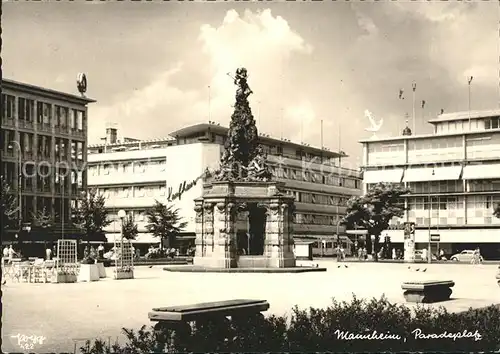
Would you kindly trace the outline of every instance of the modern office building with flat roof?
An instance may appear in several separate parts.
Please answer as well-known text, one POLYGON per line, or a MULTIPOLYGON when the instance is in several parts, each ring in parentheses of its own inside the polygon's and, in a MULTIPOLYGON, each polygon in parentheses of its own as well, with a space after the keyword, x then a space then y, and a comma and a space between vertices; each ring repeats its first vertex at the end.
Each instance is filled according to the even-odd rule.
MULTIPOLYGON (((451 253, 474 248, 479 246, 485 257, 497 257, 500 253, 500 220, 493 215, 494 208, 500 201, 500 110, 442 113, 436 118, 428 121, 434 126, 434 133, 425 135, 413 135, 407 126, 402 136, 387 138, 362 140, 363 148, 363 190, 364 194, 374 184, 381 182, 401 183, 410 188, 412 193, 405 197, 405 204, 408 209, 403 218, 392 222, 391 228, 381 236, 390 235, 392 243, 403 244, 403 222, 416 222, 415 240, 417 248, 426 248, 431 234, 439 235, 439 247, 451 253)), ((433 250, 438 246, 434 241, 433 250)))
MULTIPOLYGON (((194 239, 194 199, 202 196, 203 186, 208 180, 201 177, 207 169, 214 171, 218 169, 228 128, 212 123, 202 123, 185 127, 173 132, 167 138, 141 141, 128 138, 118 140, 116 128, 107 128, 106 143, 89 146, 89 185, 97 189, 107 197, 106 205, 112 210, 111 214, 115 220, 108 228, 108 239, 112 239, 119 235, 118 210, 122 209, 133 214, 140 232, 137 242, 156 242, 145 230, 145 210, 154 204, 155 199, 164 202, 168 202, 170 194, 176 193, 183 184, 194 184, 180 198, 172 201, 182 217, 188 224, 184 237, 194 239)), ((295 238, 308 240, 314 244, 317 253, 326 255, 333 252, 333 245, 337 231, 337 223, 345 212, 346 201, 352 196, 361 194, 361 182, 360 171, 340 167, 342 160, 348 156, 343 153, 335 152, 268 136, 261 133, 260 140, 267 154, 274 175, 278 181, 284 182, 286 191, 296 197, 296 222, 294 226, 295 238)), ((349 242, 341 225, 338 229, 344 243, 349 242)))
MULTIPOLYGON (((69 225, 64 232, 70 232, 71 207, 76 203, 81 191, 85 190, 87 184, 85 167, 87 152, 87 105, 96 101, 88 98, 6 79, 2 79, 2 118, 1 122, 2 134, 1 151, 2 155, 1 170, 2 175, 11 186, 13 191, 20 199, 22 223, 30 223, 33 214, 45 208, 55 222, 55 228, 62 235, 64 229, 63 223, 69 225)), ((10 230, 15 233, 20 230, 10 230)))

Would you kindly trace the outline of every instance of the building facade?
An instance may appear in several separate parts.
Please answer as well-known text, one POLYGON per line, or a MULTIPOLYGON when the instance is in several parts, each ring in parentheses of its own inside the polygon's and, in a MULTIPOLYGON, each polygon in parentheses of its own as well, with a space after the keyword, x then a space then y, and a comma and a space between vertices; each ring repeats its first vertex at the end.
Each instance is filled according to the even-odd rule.
POLYGON ((439 247, 450 253, 479 246, 485 257, 497 257, 500 252, 500 219, 493 217, 493 209, 500 201, 500 109, 490 111, 463 112, 442 114, 428 122, 434 126, 434 133, 430 135, 407 135, 391 138, 363 140, 363 193, 367 191, 371 185, 381 182, 402 183, 412 191, 405 199, 407 211, 402 219, 393 220, 390 228, 385 234, 390 235, 392 243, 403 244, 402 222, 416 222, 416 248, 427 248, 431 233, 439 236, 439 245, 434 241, 432 246, 434 250, 439 247))
MULTIPOLYGON (((139 241, 152 242, 152 237, 145 232, 145 210, 153 205, 155 199, 164 202, 169 201, 169 195, 178 192, 184 183, 193 185, 181 197, 171 202, 180 210, 180 214, 188 224, 186 231, 194 235, 194 199, 202 195, 204 182, 209 182, 200 177, 208 169, 215 172, 218 168, 228 129, 215 124, 203 123, 182 128, 172 133, 169 138, 146 141, 140 141, 128 139, 117 140, 115 129, 109 128, 105 144, 89 146, 89 185, 98 188, 107 198, 107 205, 112 211, 114 222, 108 229, 111 238, 118 236, 120 228, 116 215, 119 209, 123 209, 133 214, 140 232, 139 241)), ((333 251, 334 235, 337 231, 337 223, 345 212, 347 200, 352 196, 361 194, 361 179, 359 171, 339 167, 341 161, 346 155, 274 138, 260 134, 260 141, 266 151, 273 174, 278 181, 284 182, 286 191, 296 198, 296 222, 294 229, 296 238, 310 238, 315 242, 316 252, 326 254, 333 251)), ((339 225, 339 232, 344 235, 345 229, 339 225)))
POLYGON ((1 123, 2 133, 1 151, 2 155, 2 175, 20 198, 23 224, 31 222, 33 213, 46 209, 55 222, 55 227, 63 229, 62 224, 70 221, 72 208, 80 196, 80 192, 86 189, 87 179, 85 170, 87 151, 87 105, 95 101, 87 98, 14 81, 2 79, 2 119, 1 123))

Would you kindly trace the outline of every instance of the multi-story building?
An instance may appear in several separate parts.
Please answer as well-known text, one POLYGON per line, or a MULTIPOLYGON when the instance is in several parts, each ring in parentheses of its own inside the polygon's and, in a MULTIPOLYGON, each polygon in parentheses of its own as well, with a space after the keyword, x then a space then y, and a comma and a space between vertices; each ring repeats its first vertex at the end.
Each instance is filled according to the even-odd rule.
MULTIPOLYGON (((107 128, 107 143, 89 146, 89 185, 98 188, 107 198, 106 205, 113 210, 112 214, 115 221, 109 228, 110 238, 117 237, 120 229, 117 217, 117 211, 122 209, 133 213, 141 233, 137 240, 145 242, 155 242, 145 231, 145 210, 154 204, 155 199, 166 203, 169 199, 169 195, 178 192, 184 182, 194 185, 178 199, 171 202, 178 208, 183 219, 188 222, 187 233, 194 236, 194 199, 200 197, 203 191, 203 178, 199 178, 207 168, 215 172, 218 168, 228 128, 213 123, 203 123, 185 127, 172 133, 165 139, 142 141, 126 138, 118 142, 116 128, 107 128)), ((345 212, 346 201, 352 196, 361 194, 361 179, 359 171, 339 167, 342 159, 348 155, 275 138, 260 134, 260 141, 268 155, 273 173, 277 180, 285 183, 286 191, 296 197, 296 223, 294 227, 296 238, 311 238, 317 248, 315 253, 331 254, 337 230, 337 223, 345 212)), ((340 225, 339 232, 344 234, 344 228, 340 225)), ((344 242, 348 242, 344 235, 344 242)))
MULTIPOLYGON (((391 138, 363 140, 364 192, 373 184, 380 182, 401 183, 410 188, 411 192, 404 200, 408 210, 402 220, 395 220, 387 232, 393 243, 403 244, 402 221, 416 222, 416 244, 418 249, 427 247, 431 234, 440 234, 439 247, 450 253, 479 246, 486 257, 497 255, 500 250, 500 219, 493 217, 493 208, 500 200, 500 110, 486 111, 464 112, 442 114, 428 122, 434 126, 434 133, 429 135, 412 135, 407 127, 405 131, 406 135, 391 138)), ((434 250, 439 245, 433 244, 434 250)))
MULTIPOLYGON (((63 229, 61 221, 70 222, 71 208, 76 202, 81 190, 85 190, 87 182, 85 169, 87 152, 87 105, 95 101, 87 98, 23 83, 2 79, 2 118, 1 122, 2 134, 2 168, 1 173, 20 199, 23 223, 30 223, 33 214, 45 208, 54 219, 56 229, 63 229)), ((72 231, 68 226, 67 231, 72 231)))

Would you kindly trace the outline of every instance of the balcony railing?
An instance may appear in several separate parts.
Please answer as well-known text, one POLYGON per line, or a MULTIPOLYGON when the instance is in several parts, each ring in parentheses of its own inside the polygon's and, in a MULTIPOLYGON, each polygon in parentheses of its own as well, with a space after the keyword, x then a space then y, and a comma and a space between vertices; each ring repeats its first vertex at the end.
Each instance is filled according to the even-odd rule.
POLYGON ((34 128, 34 125, 32 121, 29 121, 20 119, 19 122, 19 128, 32 129, 34 128))
POLYGON ((2 125, 14 127, 15 125, 15 119, 13 118, 9 118, 6 117, 2 118, 2 125))
POLYGON ((71 135, 78 136, 84 137, 83 136, 85 135, 83 130, 72 128, 71 131, 71 135))
POLYGON ((40 131, 50 132, 52 131, 52 127, 51 127, 50 123, 38 123, 37 126, 40 131))
POLYGON ((2 152, 2 157, 13 158, 15 156, 15 152, 14 151, 10 149, 11 150, 3 151, 2 152))

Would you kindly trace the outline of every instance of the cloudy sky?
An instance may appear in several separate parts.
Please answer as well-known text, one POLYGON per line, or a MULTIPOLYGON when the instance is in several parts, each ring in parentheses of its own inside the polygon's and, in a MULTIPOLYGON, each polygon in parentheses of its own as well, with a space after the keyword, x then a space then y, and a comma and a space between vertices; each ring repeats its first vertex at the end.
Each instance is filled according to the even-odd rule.
POLYGON ((447 112, 468 109, 467 76, 473 75, 471 109, 491 109, 499 106, 499 41, 498 34, 499 8, 495 2, 471 3, 213 3, 52 3, 3 3, 3 75, 7 78, 76 94, 75 76, 79 72, 86 72, 89 84, 87 95, 98 101, 89 108, 89 142, 98 142, 107 123, 116 123, 121 136, 148 138, 164 136, 185 125, 210 119, 228 125, 236 88, 226 74, 243 65, 250 71, 249 83, 255 94, 250 97, 253 111, 262 132, 320 146, 320 120, 324 121, 324 145, 332 149, 340 147, 350 155, 354 164, 362 151, 356 140, 370 136, 364 130, 369 124, 363 113, 367 108, 377 118, 384 118, 384 124, 379 135, 390 135, 401 131, 405 124, 405 113, 412 115, 411 83, 416 81, 417 133, 431 132, 426 119, 436 116, 442 107, 447 112), (400 87, 404 89, 404 100, 397 99, 400 87), (421 109, 421 100, 426 100, 425 110, 421 109))

